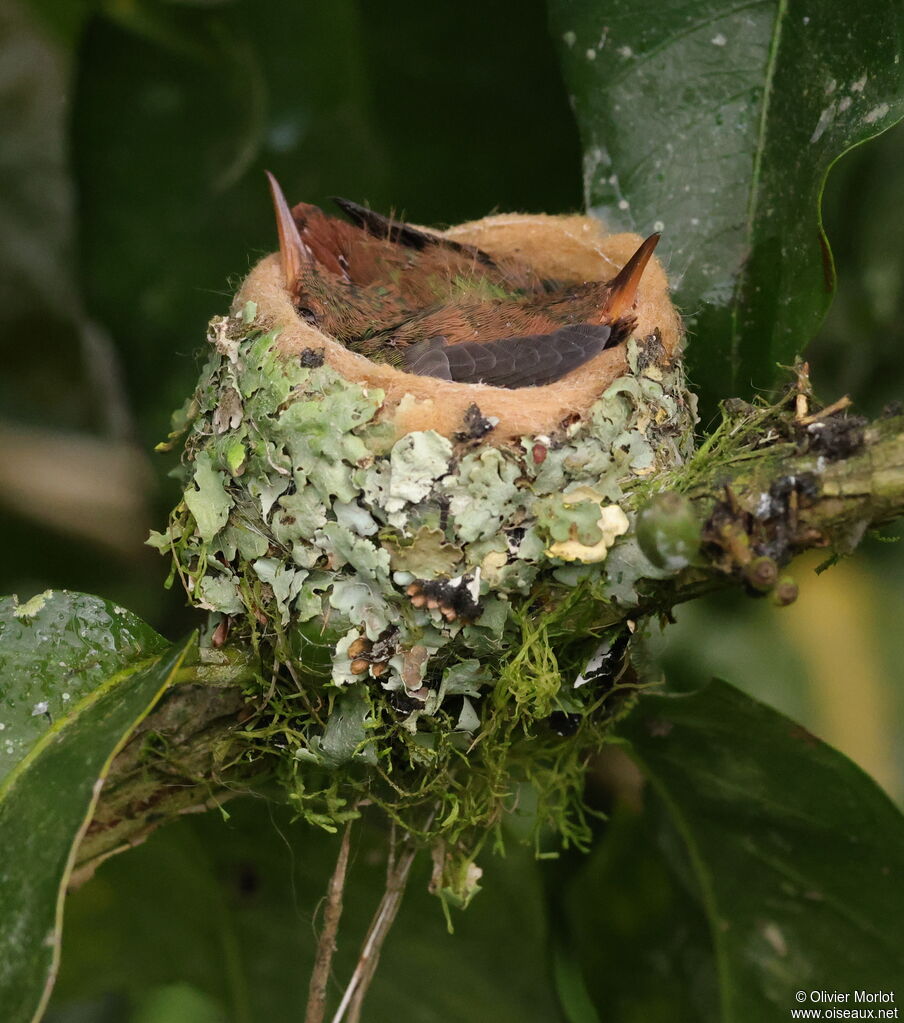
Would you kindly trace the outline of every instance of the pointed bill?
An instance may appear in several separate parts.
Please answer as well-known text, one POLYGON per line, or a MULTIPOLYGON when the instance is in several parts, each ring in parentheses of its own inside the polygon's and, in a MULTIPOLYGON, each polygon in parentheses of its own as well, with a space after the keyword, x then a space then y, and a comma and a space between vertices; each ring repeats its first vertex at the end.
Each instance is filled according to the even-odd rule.
POLYGON ((312 261, 312 254, 301 238, 283 192, 275 177, 269 171, 265 171, 268 179, 277 223, 281 262, 287 290, 294 294, 303 272, 312 261))
POLYGON ((651 256, 661 236, 658 232, 649 236, 638 248, 620 272, 610 283, 605 310, 607 317, 615 319, 628 315, 634 304, 639 283, 651 256))

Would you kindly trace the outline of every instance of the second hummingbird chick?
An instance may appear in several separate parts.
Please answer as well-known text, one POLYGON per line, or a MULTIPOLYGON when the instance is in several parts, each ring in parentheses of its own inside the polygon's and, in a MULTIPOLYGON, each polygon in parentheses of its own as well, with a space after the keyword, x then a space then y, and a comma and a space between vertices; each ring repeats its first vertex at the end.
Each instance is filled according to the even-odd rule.
POLYGON ((487 253, 382 217, 344 199, 338 202, 357 223, 351 225, 326 217, 318 208, 301 204, 290 211, 278 183, 268 174, 276 212, 283 274, 300 314, 350 349, 375 361, 386 362, 408 372, 464 383, 510 388, 540 386, 561 379, 605 349, 625 341, 633 327, 632 310, 641 276, 659 239, 658 233, 647 238, 613 281, 564 285, 540 280, 531 268, 517 260, 494 261, 487 253))
POLYGON ((290 210, 276 179, 268 173, 277 219, 282 261, 288 289, 301 316, 349 348, 364 338, 403 323, 425 310, 441 308, 465 296, 510 297, 528 290, 542 292, 543 284, 529 265, 513 258, 497 262, 476 247, 464 245, 391 220, 346 200, 335 200, 357 223, 350 223, 328 216, 315 205, 299 203, 290 210))

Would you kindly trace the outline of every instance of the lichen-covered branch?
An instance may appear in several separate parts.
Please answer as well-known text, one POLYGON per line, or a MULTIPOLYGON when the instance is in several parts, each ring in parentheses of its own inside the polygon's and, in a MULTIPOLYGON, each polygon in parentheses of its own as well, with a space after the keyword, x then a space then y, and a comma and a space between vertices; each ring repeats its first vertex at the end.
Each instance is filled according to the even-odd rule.
POLYGON ((771 592, 779 605, 795 599, 796 590, 780 572, 796 554, 808 549, 825 548, 837 556, 852 552, 866 532, 904 514, 904 416, 889 416, 870 424, 860 418, 840 413, 799 417, 790 402, 784 410, 779 406, 765 411, 748 407, 721 426, 726 444, 707 467, 705 455, 687 468, 691 475, 687 492, 705 524, 702 533, 702 564, 677 577, 667 598, 676 603, 698 596, 701 583, 718 584, 737 580, 757 591, 771 592), (702 466, 701 479, 694 480, 693 476, 702 466))
POLYGON ((858 453, 832 462, 821 468, 813 462, 812 456, 807 460, 810 470, 817 474, 820 485, 819 497, 804 514, 804 520, 815 528, 824 530, 829 537, 854 539, 865 527, 882 525, 904 514, 904 416, 894 416, 877 421, 864 431, 862 447, 858 453))

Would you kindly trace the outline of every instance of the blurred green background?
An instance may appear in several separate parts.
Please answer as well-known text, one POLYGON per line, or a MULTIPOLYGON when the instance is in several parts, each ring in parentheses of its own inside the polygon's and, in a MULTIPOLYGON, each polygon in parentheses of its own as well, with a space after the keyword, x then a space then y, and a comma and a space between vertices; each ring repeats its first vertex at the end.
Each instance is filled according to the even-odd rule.
MULTIPOLYGON (((0 591, 23 597, 52 586, 98 593, 131 608, 172 639, 196 624, 179 591, 162 589, 168 565, 142 543, 150 527, 159 528, 176 497, 172 457, 150 453, 167 432, 169 414, 194 387, 208 318, 226 310, 234 284, 276 241, 262 169, 275 172, 291 199, 324 203, 341 194, 425 224, 449 224, 497 210, 572 211, 582 207, 580 146, 539 0, 479 5, 426 5, 405 0, 335 0, 327 5, 278 0, 8 0, 0 10, 0 310, 3 352, 0 376, 0 527, 4 538, 0 591)), ((732 594, 678 609, 678 623, 654 643, 673 685, 689 688, 717 673, 789 714, 863 765, 898 802, 904 802, 904 697, 900 683, 904 652, 904 546, 870 538, 854 557, 817 577, 810 559, 796 569, 802 597, 788 610, 732 594)), ((838 264, 840 287, 829 317, 808 352, 818 391, 826 401, 849 392, 866 415, 904 397, 904 130, 900 127, 844 157, 829 179, 823 218, 838 264)), ((126 1018, 112 1001, 106 1018, 96 1003, 59 1019, 205 1020, 207 1011, 161 989, 126 1018)))

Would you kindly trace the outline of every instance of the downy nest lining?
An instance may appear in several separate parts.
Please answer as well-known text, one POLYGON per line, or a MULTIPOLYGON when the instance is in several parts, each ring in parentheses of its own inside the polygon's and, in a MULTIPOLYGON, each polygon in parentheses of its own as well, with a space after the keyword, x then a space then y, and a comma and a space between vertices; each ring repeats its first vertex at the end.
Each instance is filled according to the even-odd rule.
MULTIPOLYGON (((595 400, 627 369, 625 345, 607 349, 562 379, 548 385, 515 391, 478 384, 461 384, 410 374, 385 364, 379 364, 353 352, 298 317, 285 288, 277 254, 260 261, 243 284, 237 301, 255 301, 261 322, 279 329, 279 350, 290 357, 310 348, 323 352, 327 364, 347 379, 380 388, 385 394, 381 418, 393 420, 399 434, 430 429, 450 438, 459 432, 469 407, 476 403, 484 416, 499 420, 488 443, 516 440, 529 433, 549 434, 558 428, 564 418, 586 414, 595 400)), ((589 217, 509 214, 489 217, 449 229, 444 236, 479 248, 498 260, 514 256, 533 266, 542 277, 567 283, 611 279, 633 255, 642 239, 631 233, 606 235, 599 221, 589 217)), ((635 338, 657 335, 662 345, 659 361, 668 361, 679 351, 682 335, 680 319, 670 300, 665 272, 654 256, 641 277, 635 308, 635 338)))
MULTIPOLYGON (((583 674, 591 646, 599 643, 599 623, 619 619, 612 606, 633 604, 637 581, 670 574, 647 561, 631 534, 632 489, 679 464, 691 449, 695 404, 685 387, 678 352, 682 332, 659 264, 652 260, 640 285, 633 338, 551 385, 514 391, 415 376, 354 354, 300 319, 286 294, 278 257, 272 254, 254 268, 236 297, 232 313, 211 323, 209 362, 177 425, 186 431, 184 497, 152 544, 172 556, 192 602, 264 641, 277 663, 291 663, 296 676, 341 688, 330 716, 294 720, 292 757, 333 767, 350 760, 376 761, 374 721, 394 722, 393 756, 439 773, 449 747, 414 739, 446 727, 466 741, 480 733, 484 698, 506 671, 509 686, 535 687, 517 697, 518 714, 580 713, 601 699, 583 674), (569 610, 579 600, 581 626, 569 610), (525 627, 535 639, 525 647, 525 627)), ((447 234, 499 257, 516 253, 548 277, 574 281, 611 278, 637 248, 637 235, 606 236, 589 218, 508 215, 454 227, 447 234)))

